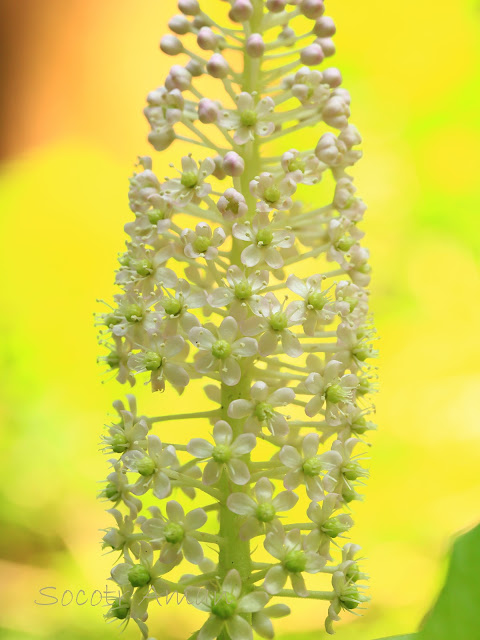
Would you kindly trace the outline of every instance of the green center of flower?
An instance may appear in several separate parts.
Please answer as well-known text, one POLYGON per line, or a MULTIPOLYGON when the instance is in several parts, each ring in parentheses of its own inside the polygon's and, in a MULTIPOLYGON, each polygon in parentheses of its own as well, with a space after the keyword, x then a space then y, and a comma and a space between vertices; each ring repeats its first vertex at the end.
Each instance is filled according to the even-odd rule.
POLYGON ((119 354, 117 352, 111 351, 105 358, 105 360, 109 366, 113 369, 118 367, 121 359, 119 354))
POLYGON ((256 516, 258 520, 265 523, 269 523, 275 518, 276 512, 275 508, 272 503, 262 503, 257 506, 256 512, 256 516))
POLYGON ((280 189, 276 186, 275 185, 267 188, 264 192, 264 199, 266 202, 273 203, 277 203, 280 198, 281 194, 280 189))
POLYGON ((345 502, 347 504, 353 501, 357 496, 357 495, 354 489, 346 487, 345 486, 342 492, 342 497, 345 502))
POLYGON ((203 253, 207 251, 211 244, 211 239, 206 236, 197 236, 193 242, 193 246, 194 250, 198 253, 203 253))
POLYGON ((196 173, 194 172, 185 172, 184 174, 183 172, 181 179, 181 183, 184 187, 189 188, 193 188, 197 185, 198 181, 198 177, 196 173))
POLYGON ((223 360, 230 356, 232 349, 230 344, 225 340, 217 340, 212 347, 212 355, 216 358, 223 360))
POLYGON ((119 598, 115 598, 112 604, 111 611, 112 616, 118 619, 123 620, 128 616, 130 608, 128 603, 123 603, 119 598))
POLYGON ((231 458, 232 454, 230 447, 227 445, 218 445, 214 447, 212 453, 212 457, 215 462, 220 463, 224 463, 228 462, 231 458))
POLYGON ((225 620, 233 616, 238 606, 238 602, 234 595, 229 593, 221 593, 215 595, 212 601, 211 606, 211 612, 220 619, 225 620))
POLYGON ((116 453, 123 453, 128 447, 128 441, 123 433, 116 433, 112 438, 110 443, 113 451, 116 453))
POLYGON ((237 215, 239 210, 239 202, 233 199, 229 199, 226 209, 235 215, 237 215))
POLYGON ((240 121, 242 126, 250 127, 256 125, 258 118, 258 116, 255 110, 249 110, 247 109, 240 113, 240 121))
POLYGON ((288 552, 283 563, 286 570, 293 573, 300 573, 305 570, 307 561, 304 552, 300 550, 296 550, 288 552))
POLYGON ((352 350, 353 355, 360 361, 363 362, 371 356, 371 349, 366 345, 359 347, 352 350))
POLYGON ((116 485, 113 483, 108 483, 105 488, 103 492, 106 498, 112 501, 116 501, 120 496, 120 494, 118 490, 116 485))
POLYGON ((349 399, 350 395, 348 391, 343 388, 340 384, 331 384, 327 389, 325 395, 327 401, 331 403, 336 404, 340 402, 344 402, 349 399))
POLYGON ((271 328, 275 331, 282 331, 287 328, 288 322, 286 313, 282 312, 277 312, 270 317, 269 323, 271 328))
POLYGON ((131 304, 126 307, 124 315, 127 321, 132 323, 136 322, 140 322, 143 318, 144 312, 141 306, 137 304, 131 304))
POLYGON ((241 300, 245 300, 251 297, 252 293, 252 287, 247 281, 243 281, 236 284, 234 290, 235 296, 241 300))
POLYGON ((343 466, 342 470, 344 476, 347 480, 354 481, 359 477, 363 475, 363 470, 361 466, 355 463, 351 462, 343 466))
POLYGON ((322 462, 318 456, 314 456, 305 460, 302 466, 303 471, 306 476, 313 477, 317 476, 322 470, 322 462))
POLYGON ((175 298, 169 298, 163 302, 163 306, 166 314, 170 316, 177 316, 180 312, 182 308, 181 302, 175 298))
POLYGON ((321 527, 321 529, 325 534, 331 538, 334 538, 348 530, 349 528, 348 524, 344 523, 337 517, 332 517, 327 520, 321 527))
POLYGON ((154 352, 147 352, 144 357, 144 365, 147 371, 155 371, 159 369, 162 365, 163 359, 158 353, 154 352))
POLYGON ((348 585, 343 591, 342 595, 340 596, 340 600, 344 608, 349 609, 354 609, 358 607, 360 603, 360 595, 357 588, 353 585, 348 585))
POLYGON ((273 416, 273 408, 271 404, 265 402, 261 402, 256 405, 254 412, 258 420, 262 422, 269 419, 273 416))
POLYGON ((354 310, 358 303, 358 299, 355 298, 350 296, 345 296, 343 300, 344 302, 348 303, 350 308, 350 312, 352 312, 354 310))
POLYGON ((158 221, 162 220, 165 218, 165 214, 161 211, 156 209, 154 209, 148 212, 148 216, 149 220, 152 225, 156 225, 158 221))
POLYGON ((137 470, 141 475, 146 477, 150 476, 154 473, 155 469, 155 464, 153 460, 148 456, 144 456, 142 459, 137 462, 137 470))
POLYGON ((267 246, 272 242, 273 238, 273 234, 269 229, 263 228, 258 231, 256 235, 256 240, 257 244, 265 246, 267 246))
POLYGON ((373 392, 372 385, 367 377, 364 376, 359 378, 359 383, 356 389, 357 394, 362 396, 373 392))
POLYGON ((316 310, 319 311, 323 309, 327 301, 326 297, 323 293, 319 292, 312 292, 308 297, 307 303, 316 310))
POLYGON ((289 161, 288 165, 288 169, 291 173, 292 172, 299 170, 304 173, 306 166, 306 165, 304 161, 300 158, 297 157, 289 161))
POLYGON ((342 236, 337 242, 336 244, 337 248, 341 251, 347 251, 355 244, 355 240, 351 237, 347 236, 342 236))
POLYGON ((153 269, 153 265, 151 261, 147 259, 142 259, 135 262, 135 269, 138 275, 145 277, 151 275, 153 269))
POLYGON ((367 430, 367 423, 366 419, 362 416, 359 416, 352 424, 352 428, 356 433, 361 434, 365 433, 367 430))
POLYGON ((166 541, 172 544, 180 543, 183 539, 185 533, 183 527, 179 524, 174 522, 170 522, 165 526, 164 531, 164 536, 166 541))
POLYGON ((137 564, 130 569, 127 574, 128 579, 130 583, 133 587, 142 587, 149 583, 151 579, 150 574, 148 570, 145 566, 141 564, 137 564))
POLYGON ((360 579, 360 569, 358 564, 356 563, 352 563, 354 564, 350 565, 346 572, 346 578, 354 582, 355 582, 360 579))
POLYGON ((104 322, 107 327, 108 327, 119 324, 121 322, 121 318, 113 314, 109 314, 105 317, 104 322))

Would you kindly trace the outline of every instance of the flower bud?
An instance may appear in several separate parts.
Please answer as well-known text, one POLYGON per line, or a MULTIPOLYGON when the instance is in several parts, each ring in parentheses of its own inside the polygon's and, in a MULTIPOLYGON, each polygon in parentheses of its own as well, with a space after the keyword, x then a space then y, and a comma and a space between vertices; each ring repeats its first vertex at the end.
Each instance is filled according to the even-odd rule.
POLYGON ((236 22, 244 22, 250 19, 253 14, 253 7, 250 0, 235 0, 235 1, 229 13, 229 17, 236 22))
POLYGON ((171 31, 179 35, 184 35, 190 32, 191 28, 191 25, 189 21, 185 16, 181 15, 176 15, 169 21, 168 25, 171 31))
POLYGON ((190 73, 192 77, 198 77, 202 75, 204 71, 204 67, 199 61, 192 59, 187 63, 187 64, 185 68, 190 73))
POLYGON ((180 54, 183 50, 183 46, 180 40, 176 36, 172 35, 165 35, 161 40, 160 45, 160 49, 165 53, 172 56, 180 54))
POLYGON ((221 54, 214 54, 210 59, 207 64, 207 71, 212 77, 221 79, 228 75, 229 67, 227 62, 221 54))
POLYGON ((198 0, 178 0, 178 7, 181 12, 186 15, 196 16, 200 12, 200 8, 198 0))
POLYGON ((219 114, 219 108, 217 104, 213 101, 207 98, 200 99, 198 106, 198 113, 199 119, 202 123, 206 124, 210 124, 216 122, 218 118, 219 114))
POLYGON ((325 57, 330 57, 334 55, 336 50, 334 42, 329 38, 317 38, 314 43, 321 47, 325 57))
POLYGON ((200 48, 204 50, 210 50, 214 51, 218 45, 218 39, 217 35, 213 32, 211 28, 204 26, 200 30, 197 36, 197 43, 200 48))
POLYGON ((296 37, 295 32, 290 26, 289 28, 286 24, 277 38, 283 42, 284 46, 291 46, 295 43, 296 37))
POLYGON ((310 66, 314 66, 319 64, 323 61, 324 57, 324 53, 321 46, 318 44, 312 44, 303 49, 301 53, 301 60, 303 64, 310 66))
POLYGON ((148 140, 153 147, 158 151, 162 151, 166 149, 171 145, 175 138, 175 133, 172 127, 167 126, 160 129, 151 131, 148 135, 148 140))
POLYGON ((224 180, 226 176, 226 174, 223 168, 223 160, 222 156, 218 155, 213 158, 215 164, 215 168, 213 172, 214 177, 215 177, 220 180, 224 180))
POLYGON ((336 32, 336 27, 334 22, 332 18, 327 16, 323 16, 317 19, 313 30, 314 34, 319 37, 329 37, 333 36, 336 32))
POLYGON ((344 128, 338 138, 344 142, 348 149, 350 149, 354 146, 361 144, 362 140, 360 133, 354 125, 348 125, 345 129, 344 128))
POLYGON ((151 577, 146 567, 141 564, 137 564, 130 569, 127 574, 128 579, 130 583, 133 587, 142 587, 149 583, 151 579, 151 577))
POLYGON ((322 117, 325 123, 330 126, 338 129, 342 129, 347 126, 350 113, 349 105, 339 96, 332 96, 327 102, 322 112, 322 117))
POLYGON ((334 67, 330 67, 322 71, 323 79, 324 83, 328 84, 330 87, 335 88, 341 85, 342 81, 342 77, 341 73, 338 69, 334 67))
POLYGON ((256 58, 260 57, 264 54, 265 48, 265 44, 261 35, 259 34, 253 34, 247 39, 246 46, 246 51, 251 58, 256 58))
POLYGON ((273 13, 278 13, 282 12, 285 8, 287 3, 287 0, 267 0, 266 5, 267 9, 273 13))
POLYGON ((182 91, 187 90, 190 86, 192 77, 190 73, 183 67, 179 65, 174 65, 170 70, 170 72, 165 81, 165 86, 170 90, 176 88, 182 91))
POLYGON ((325 8, 323 0, 302 0, 300 3, 300 10, 302 14, 306 17, 310 19, 314 19, 319 17, 323 15, 325 8))
POLYGON ((234 220, 243 217, 248 211, 248 207, 244 196, 233 188, 228 188, 219 199, 217 203, 217 207, 226 220, 234 220))
POLYGON ((245 168, 245 164, 243 158, 235 152, 231 151, 226 154, 223 161, 223 168, 226 174, 233 177, 237 177, 243 174, 245 168))
POLYGON ((209 24, 208 22, 203 16, 199 15, 193 19, 192 24, 192 28, 195 30, 200 30, 202 27, 210 25, 209 24))

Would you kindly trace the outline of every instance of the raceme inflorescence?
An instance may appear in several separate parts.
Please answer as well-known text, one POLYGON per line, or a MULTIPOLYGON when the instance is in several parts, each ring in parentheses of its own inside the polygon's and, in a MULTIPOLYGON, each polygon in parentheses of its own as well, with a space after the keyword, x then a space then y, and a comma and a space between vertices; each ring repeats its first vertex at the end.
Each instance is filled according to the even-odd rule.
POLYGON ((148 417, 137 413, 135 398, 128 396, 129 406, 115 402, 118 418, 108 426, 102 442, 112 467, 100 496, 110 503, 115 524, 103 536, 104 547, 120 553, 110 576, 119 592, 106 617, 136 623, 146 639, 148 610, 160 598, 176 592, 207 615, 200 630, 187 629, 193 640, 251 640, 254 631, 266 639, 274 636, 272 620, 290 614, 287 603, 303 597, 325 602, 327 632, 343 610, 356 612, 366 599, 357 545, 344 541, 352 525, 351 506, 368 474, 362 464, 367 448, 365 433, 375 428, 369 394, 375 390, 374 331, 368 306, 369 258, 360 226, 366 207, 357 194, 349 171, 361 156, 359 131, 349 123, 350 96, 337 69, 326 64, 334 52, 335 23, 325 15, 324 0, 205 0, 214 11, 208 16, 197 0, 178 0, 179 13, 168 23, 172 32, 161 39, 161 51, 177 58, 163 85, 149 93, 144 113, 150 125, 149 141, 156 151, 171 153, 179 142, 190 151, 163 181, 154 173, 152 158, 143 156, 130 182, 129 201, 135 219, 124 226, 128 237, 115 280, 120 289, 107 313, 99 314, 100 342, 108 350, 101 358, 123 384, 143 380, 156 392, 172 385, 181 395, 186 413, 148 417), (211 409, 197 412, 186 388, 202 382, 211 409), (199 424, 198 437, 181 439, 184 425, 199 424))

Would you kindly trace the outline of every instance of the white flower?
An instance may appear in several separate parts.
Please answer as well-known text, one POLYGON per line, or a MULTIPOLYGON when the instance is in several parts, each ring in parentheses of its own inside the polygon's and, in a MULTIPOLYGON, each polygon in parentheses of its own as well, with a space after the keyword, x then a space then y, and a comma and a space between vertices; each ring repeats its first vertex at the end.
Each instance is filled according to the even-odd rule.
POLYGON ((251 387, 250 394, 251 400, 243 399, 238 399, 231 402, 228 408, 228 416, 234 419, 241 419, 246 418, 243 429, 248 432, 258 433, 261 429, 265 424, 273 436, 285 436, 288 432, 288 425, 284 416, 276 411, 275 407, 282 406, 286 406, 292 402, 295 397, 295 393, 292 389, 285 387, 272 391, 265 382, 258 381, 251 387))
POLYGON ((229 386, 234 386, 239 382, 241 375, 241 369, 237 359, 254 356, 257 352, 257 341, 249 337, 238 337, 238 323, 231 315, 223 320, 218 329, 212 325, 211 330, 205 327, 194 327, 189 331, 189 340, 200 349, 195 358, 195 366, 200 373, 207 373, 215 371, 219 371, 222 382, 229 386))
POLYGON ((183 205, 191 201, 198 202, 210 193, 212 189, 211 185, 203 181, 215 171, 215 163, 212 158, 207 158, 198 166, 190 155, 182 158, 182 170, 180 178, 168 180, 162 187, 164 194, 172 198, 180 204, 178 205, 183 205))
POLYGON ((259 302, 254 311, 255 315, 242 322, 242 332, 248 336, 257 336, 261 334, 258 343, 259 352, 263 356, 268 356, 275 352, 280 339, 283 349, 288 356, 295 358, 302 354, 303 350, 297 337, 290 331, 289 327, 298 324, 303 320, 301 313, 294 304, 289 304, 285 310, 273 293, 269 292, 259 302))
POLYGON ((165 388, 165 380, 181 391, 189 383, 189 376, 183 367, 179 364, 175 362, 175 357, 183 351, 186 345, 185 340, 179 335, 166 338, 162 336, 158 337, 152 338, 148 347, 137 353, 130 355, 128 363, 130 368, 138 372, 150 371, 150 379, 153 391, 163 391, 165 388))
POLYGON ((153 310, 158 301, 157 297, 142 297, 128 291, 125 295, 115 296, 118 306, 118 315, 115 313, 114 321, 111 326, 112 333, 116 336, 120 337, 127 336, 132 342, 145 339, 145 333, 150 334, 156 333, 161 323, 161 316, 153 310))
POLYGON ((116 509, 110 509, 106 511, 113 516, 118 527, 110 527, 106 532, 102 539, 103 544, 102 547, 104 549, 109 548, 114 551, 128 552, 129 548, 133 552, 138 551, 138 546, 139 542, 134 531, 134 520, 128 515, 124 516, 121 512, 116 509))
POLYGON ((242 263, 248 267, 252 267, 264 262, 273 269, 278 269, 282 267, 284 263, 280 250, 289 248, 293 246, 295 240, 295 236, 291 230, 279 230, 272 226, 266 213, 262 213, 254 217, 251 224, 249 222, 243 224, 237 223, 233 224, 232 233, 235 238, 251 243, 242 252, 241 257, 242 263))
POLYGON ((181 234, 181 238, 185 245, 184 251, 186 256, 193 259, 202 257, 206 260, 212 260, 216 258, 218 254, 217 247, 224 243, 226 237, 224 231, 221 227, 217 227, 212 233, 211 227, 206 222, 201 222, 196 225, 195 231, 188 229, 184 229, 181 234))
POLYGON ((354 370, 361 369, 368 358, 376 357, 378 353, 369 342, 372 338, 372 332, 365 327, 351 326, 343 321, 337 328, 338 346, 336 357, 342 364, 344 368, 348 368, 354 370))
POLYGON ((169 292, 159 302, 166 314, 166 319, 164 333, 165 336, 173 336, 177 333, 179 325, 187 333, 192 328, 199 325, 199 319, 187 310, 203 307, 206 303, 206 296, 204 291, 200 289, 192 289, 187 280, 183 279, 179 279, 172 296, 169 292))
POLYGON ((319 549, 322 555, 328 555, 331 540, 336 537, 347 531, 352 527, 354 523, 351 517, 347 514, 333 515, 338 508, 342 505, 342 497, 335 493, 330 493, 319 500, 310 504, 307 511, 308 518, 318 527, 307 535, 312 545, 319 549))
POLYGON ((293 179, 295 182, 310 185, 317 184, 320 180, 323 172, 327 167, 319 161, 315 155, 311 154, 303 158, 301 154, 295 149, 291 149, 282 155, 281 162, 282 167, 289 179, 293 179))
POLYGON ((332 585, 335 592, 336 596, 332 601, 328 609, 328 615, 324 625, 328 634, 334 634, 333 625, 333 621, 340 621, 339 614, 342 609, 350 611, 357 608, 360 604, 369 600, 369 598, 360 593, 359 588, 352 581, 348 579, 342 571, 335 571, 332 577, 332 585))
POLYGON ((149 540, 153 547, 161 549, 160 561, 169 564, 177 564, 183 554, 189 562, 195 564, 201 562, 204 556, 202 546, 191 534, 204 525, 207 520, 207 513, 201 508, 194 509, 185 515, 183 508, 178 502, 172 500, 166 503, 167 518, 151 518, 143 522, 141 527, 143 532, 149 536, 149 540))
POLYGON ((263 477, 258 480, 254 488, 254 492, 256 500, 244 493, 236 492, 230 494, 227 500, 227 505, 230 510, 235 513, 242 516, 248 516, 246 520, 239 529, 239 536, 243 539, 249 539, 261 534, 279 522, 277 513, 287 511, 294 507, 298 500, 298 496, 291 491, 282 491, 273 499, 274 486, 267 478, 263 477))
POLYGON ((317 70, 312 70, 307 67, 302 67, 295 75, 292 82, 291 90, 293 95, 304 105, 310 105, 320 109, 329 98, 330 93, 330 89, 329 85, 324 83, 323 76, 321 72, 317 70))
POLYGON ((228 188, 220 198, 217 203, 218 209, 225 219, 231 221, 244 217, 248 211, 248 207, 244 196, 233 188, 228 188))
POLYGON ((232 429, 227 422, 220 420, 215 425, 213 431, 213 437, 215 445, 201 438, 194 438, 187 444, 187 449, 190 454, 201 459, 210 459, 204 468, 203 477, 204 484, 209 485, 218 482, 224 469, 234 484, 243 485, 247 483, 250 477, 250 473, 246 464, 240 457, 250 452, 256 445, 256 437, 252 434, 241 434, 234 441, 232 429))
POLYGON ((122 419, 120 424, 116 425, 111 425, 108 429, 109 435, 102 438, 102 442, 114 453, 123 453, 132 448, 141 448, 141 443, 144 443, 148 432, 148 424, 144 418, 136 420, 131 412, 123 410, 120 414, 122 419))
POLYGON ((304 318, 303 327, 306 335, 314 336, 318 324, 328 324, 335 318, 335 309, 328 296, 328 292, 331 287, 323 291, 322 290, 323 275, 319 274, 307 278, 305 282, 296 276, 292 274, 288 276, 286 284, 290 290, 303 298, 302 301, 291 303, 300 310, 304 318))
POLYGON ((175 450, 173 446, 169 445, 163 448, 160 439, 155 435, 147 435, 147 451, 134 450, 128 451, 123 457, 123 461, 127 468, 140 474, 139 479, 130 488, 135 495, 144 495, 151 486, 155 496, 160 499, 167 497, 171 492, 171 487, 169 477, 164 470, 177 462, 175 450))
POLYGON ((233 111, 223 111, 220 115, 219 120, 219 124, 228 130, 235 130, 234 139, 235 143, 239 145, 243 145, 250 141, 254 140, 256 136, 264 137, 273 133, 275 126, 271 119, 274 109, 275 104, 270 97, 266 97, 260 100, 256 105, 253 96, 243 91, 237 98, 237 110, 233 111))
POLYGON ((345 488, 347 489, 346 496, 348 498, 350 493, 355 493, 354 484, 359 478, 365 478, 369 476, 368 471, 361 466, 357 461, 361 457, 358 455, 352 456, 353 450, 361 441, 353 436, 344 441, 338 439, 333 442, 332 446, 332 450, 338 453, 341 457, 341 461, 337 467, 329 473, 329 477, 327 483, 330 491, 334 491, 338 493, 345 493, 345 488))
POLYGON ((306 486, 307 495, 313 500, 320 500, 324 495, 324 490, 320 475, 335 468, 340 464, 342 459, 339 453, 335 451, 328 451, 319 455, 318 450, 320 439, 318 433, 310 433, 303 438, 302 445, 302 454, 294 447, 290 445, 284 445, 280 451, 279 456, 282 464, 290 469, 285 476, 284 481, 285 488, 292 490, 304 483, 306 486))
POLYGON ((326 563, 326 559, 318 554, 310 544, 308 538, 303 537, 298 529, 294 529, 285 534, 281 528, 266 534, 264 543, 265 549, 281 563, 268 569, 263 586, 267 592, 274 595, 280 592, 289 577, 295 594, 301 597, 307 597, 308 593, 303 576, 304 572, 312 574, 320 572, 326 563))
POLYGON ((268 285, 269 279, 269 272, 265 270, 253 271, 247 276, 244 270, 235 265, 231 265, 227 270, 226 275, 229 287, 217 287, 208 297, 208 302, 213 308, 225 307, 229 307, 229 314, 239 319, 245 315, 248 307, 252 308, 257 305, 260 299, 259 293, 268 285))
POLYGON ((290 209, 293 203, 291 197, 295 192, 297 188, 297 183, 296 176, 290 174, 278 181, 272 173, 264 172, 250 182, 250 190, 253 196, 257 197, 257 211, 267 213, 276 210, 286 210, 290 209))
POLYGON ((143 245, 136 245, 120 258, 121 266, 116 275, 116 284, 123 285, 133 284, 138 285, 143 295, 148 295, 152 293, 157 286, 175 287, 178 279, 175 273, 170 269, 164 266, 173 254, 173 247, 170 243, 156 250, 148 249, 143 245))
POLYGON ((326 407, 325 414, 328 424, 333 425, 340 424, 340 411, 343 404, 353 401, 353 392, 358 384, 358 378, 353 374, 349 374, 341 375, 345 369, 344 364, 336 360, 331 360, 325 366, 323 376, 319 373, 313 372, 308 376, 304 383, 306 388, 313 396, 308 402, 305 408, 305 412, 308 417, 313 417, 319 413, 325 403, 326 407))
POLYGON ((117 505, 122 502, 130 509, 130 518, 135 518, 142 507, 142 502, 131 494, 131 489, 125 469, 122 466, 121 462, 114 459, 109 460, 112 465, 114 470, 107 476, 107 483, 105 487, 100 493, 100 497, 107 499, 117 505))
POLYGON ((183 111, 185 106, 185 101, 180 90, 175 88, 169 91, 166 87, 162 87, 150 92, 147 97, 148 106, 144 109, 144 113, 152 127, 159 126, 164 119, 170 126, 180 121, 183 115, 183 111))
POLYGON ((256 613, 262 611, 269 598, 268 594, 263 591, 250 592, 242 596, 242 585, 240 575, 236 569, 231 569, 226 575, 220 590, 212 593, 203 588, 187 587, 185 591, 188 602, 200 610, 210 614, 206 622, 199 631, 196 640, 214 640, 220 637, 224 628, 231 640, 253 640, 252 628, 246 619, 238 614, 247 613, 256 613))

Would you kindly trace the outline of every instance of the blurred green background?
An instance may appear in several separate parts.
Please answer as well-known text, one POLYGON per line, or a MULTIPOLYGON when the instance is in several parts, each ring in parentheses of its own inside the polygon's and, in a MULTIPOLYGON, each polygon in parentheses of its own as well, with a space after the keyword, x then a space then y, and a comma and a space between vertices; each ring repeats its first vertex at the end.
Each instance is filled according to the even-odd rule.
MULTIPOLYGON (((123 225, 128 219, 127 180, 137 155, 149 153, 142 110, 146 92, 162 84, 171 60, 159 54, 157 43, 176 7, 174 0, 69 0, 3 0, 1 135, 0 207, 2 293, 0 297, 2 458, 0 488, 0 639, 9 640, 115 638, 118 629, 104 624, 102 606, 38 606, 38 589, 54 585, 56 593, 103 590, 113 558, 101 555, 98 530, 110 523, 95 495, 107 468, 97 444, 112 401, 127 392, 112 381, 102 386, 92 313, 99 309, 95 297, 110 297, 117 252, 123 248, 123 225)), ((445 571, 444 554, 452 534, 476 523, 480 515, 480 443, 479 234, 480 64, 480 10, 477 0, 420 0, 410 5, 373 0, 329 0, 328 9, 338 27, 336 62, 353 97, 352 120, 364 135, 364 158, 357 168, 357 184, 370 209, 365 224, 374 270, 371 296, 380 338, 381 393, 376 397, 380 429, 373 437, 371 476, 365 502, 356 508, 353 540, 362 545, 371 582, 371 604, 360 619, 347 615, 338 629, 338 640, 365 640, 413 631, 441 586, 445 571)), ((323 638, 323 604, 296 601, 293 615, 279 623, 280 638, 323 638)), ((171 606, 158 610, 151 634, 166 640, 186 637, 200 619, 190 608, 171 606)), ((171 411, 179 399, 171 393, 153 397, 141 388, 141 411, 171 411)), ((171 151, 155 159, 160 176, 167 172, 171 151)), ((189 389, 181 401, 198 406, 201 394, 189 389)), ((132 627, 123 637, 139 637, 132 627)), ((173 147, 177 159, 186 148, 173 147)), ((218 0, 206 0, 213 10, 218 0)))

